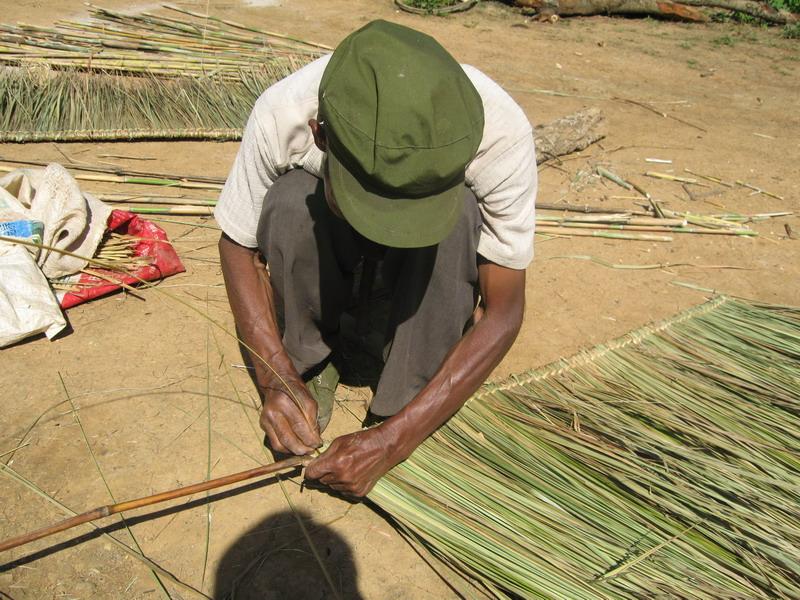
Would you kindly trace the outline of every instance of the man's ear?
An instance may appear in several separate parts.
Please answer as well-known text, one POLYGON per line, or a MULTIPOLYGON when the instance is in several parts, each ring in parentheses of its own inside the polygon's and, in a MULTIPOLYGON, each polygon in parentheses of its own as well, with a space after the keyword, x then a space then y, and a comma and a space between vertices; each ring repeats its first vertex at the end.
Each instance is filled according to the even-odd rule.
POLYGON ((327 150, 327 143, 324 129, 321 123, 315 119, 310 119, 308 123, 314 138, 315 144, 321 151, 326 152, 327 150))

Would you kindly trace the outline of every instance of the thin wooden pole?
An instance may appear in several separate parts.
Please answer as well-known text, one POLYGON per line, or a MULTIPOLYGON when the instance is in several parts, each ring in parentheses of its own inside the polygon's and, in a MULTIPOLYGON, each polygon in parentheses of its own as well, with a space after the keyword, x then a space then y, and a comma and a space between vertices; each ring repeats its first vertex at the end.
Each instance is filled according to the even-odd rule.
POLYGON ((149 496, 126 501, 120 503, 98 507, 44 528, 0 542, 0 552, 8 550, 77 526, 86 523, 115 514, 171 500, 266 475, 273 474, 305 465, 313 459, 307 456, 299 456, 229 475, 149 496))
POLYGON ((213 216, 214 212, 214 206, 164 206, 166 207, 118 205, 114 204, 114 208, 120 210, 138 214, 172 215, 191 216, 213 216))
MULTIPOLYGON (((221 184, 225 183, 225 177, 215 177, 199 175, 181 175, 161 173, 155 173, 146 171, 132 170, 121 167, 103 167, 94 165, 69 163, 62 166, 68 169, 111 174, 121 176, 143 177, 212 183, 221 184)), ((54 161, 23 160, 0 157, 0 162, 23 165, 29 165, 46 167, 54 161)))

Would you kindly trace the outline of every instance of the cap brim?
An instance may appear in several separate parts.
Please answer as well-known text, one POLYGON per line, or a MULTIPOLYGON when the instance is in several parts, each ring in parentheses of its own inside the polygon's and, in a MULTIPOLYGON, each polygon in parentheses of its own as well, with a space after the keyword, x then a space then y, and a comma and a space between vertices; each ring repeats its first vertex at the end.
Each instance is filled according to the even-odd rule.
POLYGON ((409 248, 430 246, 440 243, 452 230, 462 214, 464 198, 464 184, 462 180, 451 187, 431 196, 408 198, 384 196, 367 187, 349 172, 329 150, 327 154, 328 174, 337 206, 348 223, 362 235, 372 241, 386 246, 398 248, 409 248))

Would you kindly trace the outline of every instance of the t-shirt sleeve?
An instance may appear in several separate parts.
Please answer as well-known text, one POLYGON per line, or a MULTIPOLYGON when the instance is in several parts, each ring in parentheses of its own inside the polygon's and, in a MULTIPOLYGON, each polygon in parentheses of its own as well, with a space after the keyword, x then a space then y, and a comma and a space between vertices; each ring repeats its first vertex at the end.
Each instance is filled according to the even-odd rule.
POLYGON ((275 162, 272 158, 270 143, 271 137, 259 116, 257 110, 253 110, 246 125, 240 147, 233 165, 219 198, 214 215, 223 232, 236 242, 246 247, 253 248, 257 246, 256 233, 262 205, 267 192, 278 175, 274 166, 275 162))
POLYGON ((317 114, 319 83, 330 56, 324 56, 308 64, 268 88, 257 100, 246 125, 238 153, 219 198, 214 214, 219 225, 228 236, 241 245, 251 248, 257 247, 256 235, 262 207, 267 193, 276 179, 291 169, 302 168, 316 176, 320 176, 322 153, 314 144, 308 121, 317 114))
POLYGON ((515 269, 525 269, 533 259, 533 242, 535 223, 535 202, 537 191, 538 178, 533 135, 529 132, 519 139, 489 165, 485 165, 478 188, 472 188, 478 198, 483 221, 477 252, 487 259, 500 265, 515 269))

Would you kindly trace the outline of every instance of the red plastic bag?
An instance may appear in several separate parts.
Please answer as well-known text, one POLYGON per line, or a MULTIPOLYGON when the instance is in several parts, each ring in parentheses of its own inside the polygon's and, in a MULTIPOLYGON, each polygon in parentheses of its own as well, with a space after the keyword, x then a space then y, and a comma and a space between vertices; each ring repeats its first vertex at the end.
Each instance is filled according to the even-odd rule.
POLYGON ((141 267, 133 272, 135 277, 112 271, 108 271, 89 265, 88 269, 108 277, 108 280, 82 272, 76 282, 79 289, 73 291, 59 292, 57 296, 63 310, 109 294, 121 289, 121 285, 112 282, 117 281, 134 286, 140 283, 140 280, 151 281, 158 280, 185 271, 185 268, 171 244, 167 243, 167 236, 163 229, 133 213, 120 210, 113 210, 109 219, 107 231, 145 238, 134 246, 134 255, 150 257, 153 263, 141 267))

